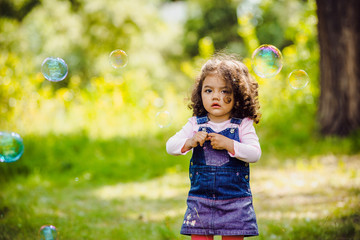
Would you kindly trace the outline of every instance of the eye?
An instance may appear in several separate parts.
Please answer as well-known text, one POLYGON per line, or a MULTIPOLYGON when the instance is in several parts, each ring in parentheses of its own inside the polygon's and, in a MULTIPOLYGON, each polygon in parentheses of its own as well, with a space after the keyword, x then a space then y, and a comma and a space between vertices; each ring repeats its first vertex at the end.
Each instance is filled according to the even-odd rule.
POLYGON ((222 90, 221 93, 225 94, 229 94, 232 93, 228 90, 222 90))
POLYGON ((204 92, 207 93, 211 93, 213 91, 210 89, 205 89, 204 92))

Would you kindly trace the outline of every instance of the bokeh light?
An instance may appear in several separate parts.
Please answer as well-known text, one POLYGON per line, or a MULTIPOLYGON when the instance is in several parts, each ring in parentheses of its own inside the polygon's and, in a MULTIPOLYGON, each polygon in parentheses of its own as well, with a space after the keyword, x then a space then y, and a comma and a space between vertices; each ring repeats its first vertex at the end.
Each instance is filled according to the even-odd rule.
POLYGON ((266 44, 260 46, 253 52, 252 57, 252 68, 256 75, 263 78, 269 78, 273 77, 279 73, 281 71, 283 64, 282 54, 281 54, 280 50, 275 47, 271 45, 266 44))
POLYGON ((12 132, 0 132, 0 162, 13 162, 18 160, 22 155, 24 151, 24 146, 23 141, 19 134, 12 132))
POLYGON ((58 236, 57 230, 55 226, 51 225, 44 225, 40 228, 39 232, 40 236, 40 240, 56 240, 58 236))
POLYGON ((169 112, 167 111, 161 111, 157 113, 155 117, 156 124, 161 128, 163 128, 167 127, 171 125, 171 116, 169 112))
POLYGON ((125 51, 118 49, 113 51, 112 51, 109 56, 109 61, 113 68, 122 68, 126 66, 128 62, 128 57, 125 51))
POLYGON ((288 80, 291 87, 296 90, 305 88, 309 83, 310 79, 306 71, 299 69, 301 70, 295 70, 290 73, 288 77, 288 80))
POLYGON ((41 71, 44 77, 48 80, 53 82, 57 82, 61 81, 65 79, 68 73, 68 67, 64 60, 60 58, 47 57, 44 61, 43 60, 41 71))

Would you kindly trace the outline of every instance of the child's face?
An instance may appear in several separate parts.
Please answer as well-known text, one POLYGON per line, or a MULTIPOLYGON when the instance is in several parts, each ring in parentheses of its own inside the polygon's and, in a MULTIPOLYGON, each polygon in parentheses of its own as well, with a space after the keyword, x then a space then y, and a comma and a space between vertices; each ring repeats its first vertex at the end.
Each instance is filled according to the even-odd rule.
POLYGON ((231 114, 231 111, 234 105, 234 97, 233 92, 231 86, 226 84, 225 80, 220 76, 216 74, 211 74, 206 77, 202 85, 202 89, 201 94, 203 104, 205 109, 208 113, 208 116, 212 122, 221 122, 225 121, 229 119, 231 114))

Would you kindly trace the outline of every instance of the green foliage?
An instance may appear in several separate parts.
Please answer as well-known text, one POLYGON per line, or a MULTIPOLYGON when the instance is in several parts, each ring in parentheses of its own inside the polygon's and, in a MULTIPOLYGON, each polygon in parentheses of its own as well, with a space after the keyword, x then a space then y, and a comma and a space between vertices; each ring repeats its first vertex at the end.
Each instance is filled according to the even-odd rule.
POLYGON ((0 40, 0 78, 0 111, 4 116, 0 124, 1 128, 19 132, 23 135, 29 133, 66 133, 84 130, 93 136, 104 137, 152 132, 157 128, 154 119, 157 112, 166 109, 172 109, 174 118, 184 119, 184 110, 175 108, 183 104, 183 97, 175 96, 175 88, 180 90, 188 87, 187 80, 178 72, 168 66, 165 58, 179 43, 173 41, 177 33, 161 21, 155 7, 140 1, 85 1, 78 5, 77 13, 73 11, 69 2, 63 1, 44 1, 42 5, 35 8, 20 22, 5 18, 0 21, 0 30, 7 33, 0 40), (58 83, 52 83, 45 80, 40 73, 41 63, 48 56, 62 57, 69 65, 69 75, 66 80, 58 83), (108 61, 108 54, 117 47, 126 51, 129 57, 129 65, 123 69, 112 69, 108 61))
POLYGON ((21 21, 33 8, 39 4, 40 4, 40 0, 2 0, 0 3, 0 16, 8 18, 12 18, 21 21))
POLYGON ((189 10, 189 18, 185 25, 185 31, 183 39, 185 50, 186 53, 193 57, 199 54, 198 45, 199 40, 205 37, 209 37, 213 39, 214 43, 216 49, 222 49, 232 45, 237 45, 241 44, 241 39, 238 38, 237 29, 236 9, 233 2, 230 0, 222 1, 218 0, 212 1, 194 0, 189 2, 188 12, 189 10))

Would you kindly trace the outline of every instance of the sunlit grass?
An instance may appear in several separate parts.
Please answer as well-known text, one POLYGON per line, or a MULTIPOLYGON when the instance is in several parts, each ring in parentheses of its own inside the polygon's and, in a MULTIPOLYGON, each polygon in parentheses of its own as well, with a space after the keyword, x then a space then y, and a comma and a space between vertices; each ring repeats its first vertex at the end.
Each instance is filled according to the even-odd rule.
MULTIPOLYGON (((168 167, 164 174, 145 180, 138 180, 126 182, 110 180, 108 185, 105 180, 102 184, 96 183, 96 179, 84 176, 65 173, 59 186, 57 177, 39 172, 33 172, 27 176, 18 176, 2 186, 0 198, 0 231, 2 239, 35 239, 39 228, 45 224, 54 224, 58 229, 62 239, 189 239, 178 234, 186 207, 186 197, 189 185, 188 175, 186 169, 179 169, 174 163, 173 167, 168 167)), ((337 157, 332 154, 315 158, 310 161, 290 161, 281 166, 264 166, 259 162, 252 165, 251 176, 251 183, 254 199, 254 205, 261 235, 252 239, 302 239, 300 232, 309 239, 354 239, 359 233, 359 226, 358 222, 360 201, 360 172, 358 155, 337 157)), ((172 157, 166 158, 171 162, 172 157)))

